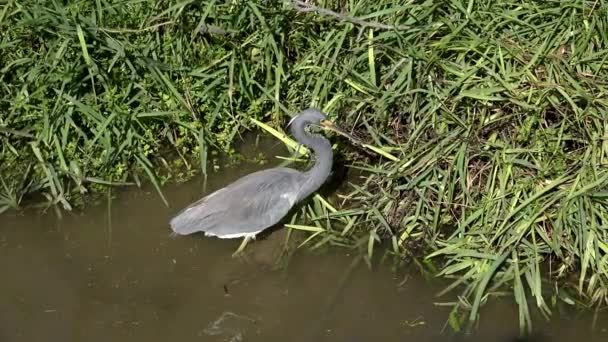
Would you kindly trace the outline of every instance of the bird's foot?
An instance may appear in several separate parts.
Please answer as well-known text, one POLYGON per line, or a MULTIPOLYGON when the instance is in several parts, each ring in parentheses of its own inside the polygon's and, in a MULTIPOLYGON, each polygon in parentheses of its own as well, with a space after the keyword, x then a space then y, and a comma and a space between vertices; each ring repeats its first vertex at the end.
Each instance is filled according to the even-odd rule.
POLYGON ((246 246, 251 239, 252 238, 248 236, 246 237, 245 237, 238 248, 232 255, 233 258, 237 257, 242 256, 243 253, 246 246))

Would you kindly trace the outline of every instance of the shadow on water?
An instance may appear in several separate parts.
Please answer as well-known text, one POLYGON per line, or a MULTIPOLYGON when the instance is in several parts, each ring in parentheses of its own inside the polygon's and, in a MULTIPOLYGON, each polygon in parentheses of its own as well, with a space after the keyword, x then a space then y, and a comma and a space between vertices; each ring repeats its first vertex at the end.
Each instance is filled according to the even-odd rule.
MULTIPOLYGON (((353 257, 340 250, 321 255, 311 255, 301 251, 292 258, 287 268, 277 270, 259 263, 230 258, 240 241, 194 236, 171 238, 167 220, 182 207, 203 195, 199 180, 164 189, 172 207, 167 209, 152 189, 122 192, 107 209, 104 204, 90 207, 80 214, 67 214, 60 220, 51 214, 42 215, 32 211, 21 214, 10 213, 0 216, 0 292, 0 342, 17 341, 265 341, 331 341, 339 342, 380 341, 482 341, 515 342, 518 329, 516 306, 508 301, 497 301, 483 308, 479 333, 467 337, 451 334, 445 326, 448 309, 434 305, 437 292, 442 288, 417 275, 416 270, 403 270, 394 274, 388 266, 369 270, 362 263, 352 268, 353 257)), ((587 315, 548 322, 539 328, 540 337, 525 342, 605 341, 608 334, 604 331, 590 333, 591 318, 587 315)), ((207 193, 253 171, 268 166, 245 165, 209 176, 207 193)), ((249 245, 248 249, 268 251, 273 248, 273 236, 280 242, 285 230, 278 230, 266 239, 249 245)), ((277 143, 262 142, 264 150, 272 156, 277 143)), ((607 327, 608 319, 604 317, 597 322, 598 327, 607 327)), ((258 153, 256 147, 246 147, 245 154, 258 153)))

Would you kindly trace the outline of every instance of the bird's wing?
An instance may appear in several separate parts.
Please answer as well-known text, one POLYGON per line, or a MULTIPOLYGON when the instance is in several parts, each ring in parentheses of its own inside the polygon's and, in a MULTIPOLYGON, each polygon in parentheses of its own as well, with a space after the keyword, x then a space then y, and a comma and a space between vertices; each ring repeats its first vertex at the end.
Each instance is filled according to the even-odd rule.
POLYGON ((214 192, 189 206, 171 220, 170 224, 176 233, 185 235, 200 231, 204 231, 207 235, 224 236, 237 236, 248 233, 258 232, 280 221, 294 205, 298 198, 298 190, 303 179, 302 173, 288 168, 274 168, 253 173, 246 176, 225 187, 214 192))

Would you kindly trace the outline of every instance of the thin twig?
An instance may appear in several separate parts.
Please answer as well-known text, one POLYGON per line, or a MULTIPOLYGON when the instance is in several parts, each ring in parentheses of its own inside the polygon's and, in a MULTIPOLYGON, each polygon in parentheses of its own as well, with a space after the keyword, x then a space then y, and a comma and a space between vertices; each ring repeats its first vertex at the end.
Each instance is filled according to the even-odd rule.
POLYGON ((301 13, 314 12, 318 14, 323 15, 331 16, 340 20, 349 22, 360 26, 364 28, 370 27, 385 30, 407 30, 411 28, 411 26, 405 25, 389 25, 381 23, 375 22, 371 22, 367 21, 354 17, 349 16, 335 12, 331 10, 316 6, 303 1, 297 0, 289 0, 289 1, 297 11, 301 13))
POLYGON ((137 29, 117 28, 119 29, 106 28, 100 27, 99 30, 108 33, 139 33, 156 29, 163 26, 175 24, 171 21, 167 21, 169 22, 164 22, 150 26, 141 29, 137 29))

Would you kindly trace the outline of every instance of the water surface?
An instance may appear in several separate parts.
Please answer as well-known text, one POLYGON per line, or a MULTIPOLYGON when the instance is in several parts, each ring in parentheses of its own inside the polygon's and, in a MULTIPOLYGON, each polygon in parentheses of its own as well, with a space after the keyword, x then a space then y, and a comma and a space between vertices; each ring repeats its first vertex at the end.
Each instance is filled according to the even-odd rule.
MULTIPOLYGON (((272 267, 284 238, 284 230, 276 231, 266 239, 249 245, 250 258, 235 259, 231 257, 240 241, 205 238, 199 235, 171 238, 167 222, 173 213, 204 194, 201 179, 183 184, 168 186, 163 190, 172 207, 167 208, 152 189, 122 191, 111 203, 90 204, 82 213, 68 213, 60 220, 50 211, 44 215, 32 209, 19 214, 12 212, 0 216, 0 342, 17 341, 206 341, 210 342, 223 341, 333 341, 337 342, 382 341, 514 341, 518 333, 517 307, 508 300, 494 302, 483 308, 480 332, 470 336, 453 335, 446 326, 447 310, 434 304, 451 298, 436 298, 435 294, 443 288, 437 282, 421 277, 415 269, 404 269, 393 273, 388 265, 381 265, 370 271, 363 262, 353 267, 353 257, 342 249, 318 255, 297 251, 284 267, 272 267)), ((536 321, 539 335, 538 341, 607 341, 608 318, 604 315, 597 319, 595 332, 591 331, 591 314, 573 314, 548 322, 536 321)), ((211 175, 206 190, 211 191, 263 166, 246 164, 211 175)), ((261 147, 266 151, 281 150, 277 143, 267 141, 261 147)), ((251 145, 244 153, 251 156, 259 150, 251 145)))

